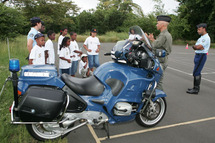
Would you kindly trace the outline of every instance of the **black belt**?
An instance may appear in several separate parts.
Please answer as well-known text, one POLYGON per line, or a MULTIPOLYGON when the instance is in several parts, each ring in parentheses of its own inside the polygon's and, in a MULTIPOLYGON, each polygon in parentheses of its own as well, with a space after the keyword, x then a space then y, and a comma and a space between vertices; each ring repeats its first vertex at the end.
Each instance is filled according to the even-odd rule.
POLYGON ((205 53, 196 53, 196 55, 203 55, 207 53, 205 53))

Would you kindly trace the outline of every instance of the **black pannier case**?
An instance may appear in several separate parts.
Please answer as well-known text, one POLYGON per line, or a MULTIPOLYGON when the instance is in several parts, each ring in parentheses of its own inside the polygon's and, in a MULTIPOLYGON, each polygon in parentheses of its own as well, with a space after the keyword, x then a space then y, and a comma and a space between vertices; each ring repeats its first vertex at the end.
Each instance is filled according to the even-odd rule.
POLYGON ((61 90, 56 88, 57 87, 51 87, 35 86, 31 86, 26 92, 21 99, 21 100, 18 106, 18 110, 20 118, 23 121, 34 122, 38 122, 42 121, 45 122, 49 122, 58 117, 61 112, 65 109, 67 98, 66 94, 61 90))

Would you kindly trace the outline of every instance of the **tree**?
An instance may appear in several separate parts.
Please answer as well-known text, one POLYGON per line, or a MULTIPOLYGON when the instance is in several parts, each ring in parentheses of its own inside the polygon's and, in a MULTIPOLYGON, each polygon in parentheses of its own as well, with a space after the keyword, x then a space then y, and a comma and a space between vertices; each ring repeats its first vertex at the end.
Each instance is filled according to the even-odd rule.
POLYGON ((36 16, 41 18, 41 20, 45 22, 46 28, 48 30, 60 31, 61 28, 66 27, 69 29, 71 28, 74 23, 74 22, 71 18, 71 16, 76 16, 79 9, 72 1, 52 0, 33 0, 35 1, 29 0, 12 0, 11 2, 18 8, 22 11, 23 11, 24 15, 27 19, 29 19, 36 16))
POLYGON ((6 38, 6 37, 10 38, 14 38, 15 37, 21 33, 23 32, 23 27, 27 25, 26 20, 22 13, 22 12, 19 11, 15 9, 11 8, 8 7, 1 3, 0 4, 0 33, 0 38, 1 40, 6 38))
POLYGON ((107 10, 111 8, 117 9, 119 11, 129 13, 133 12, 139 15, 139 16, 143 16, 143 12, 141 7, 137 4, 132 2, 134 1, 132 0, 99 0, 100 2, 98 7, 96 8, 100 9, 107 10))
POLYGON ((197 39, 199 36, 196 31, 196 25, 200 23, 207 23, 208 25, 208 30, 207 30, 213 42, 215 41, 215 1, 213 0, 177 0, 180 2, 178 12, 178 16, 179 16, 181 20, 186 20, 190 27, 190 32, 183 33, 183 37, 186 39, 191 40, 197 39))

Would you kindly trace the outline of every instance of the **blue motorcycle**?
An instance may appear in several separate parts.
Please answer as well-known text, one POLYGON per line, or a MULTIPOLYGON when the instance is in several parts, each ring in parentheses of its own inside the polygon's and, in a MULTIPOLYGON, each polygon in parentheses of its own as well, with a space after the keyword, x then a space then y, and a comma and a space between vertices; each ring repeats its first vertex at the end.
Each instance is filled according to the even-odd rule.
POLYGON ((27 65, 22 67, 19 78, 17 75, 19 68, 19 61, 15 59, 10 60, 9 68, 12 73, 12 77, 14 92, 14 101, 11 108, 11 119, 13 124, 24 124, 31 135, 38 140, 50 140, 65 136, 72 131, 87 124, 93 125, 97 126, 103 124, 107 132, 109 138, 108 124, 112 124, 130 121, 136 119, 137 123, 145 127, 153 127, 161 121, 165 114, 167 106, 165 99, 166 95, 163 91, 156 89, 157 84, 163 72, 157 57, 165 56, 165 50, 152 50, 151 45, 141 28, 137 26, 130 27, 134 32, 134 39, 120 41, 116 43, 111 52, 106 54, 111 56, 114 61, 105 63, 96 69, 93 76, 86 78, 78 78, 72 77, 67 74, 63 74, 59 79, 57 72, 56 67, 51 65, 27 65))

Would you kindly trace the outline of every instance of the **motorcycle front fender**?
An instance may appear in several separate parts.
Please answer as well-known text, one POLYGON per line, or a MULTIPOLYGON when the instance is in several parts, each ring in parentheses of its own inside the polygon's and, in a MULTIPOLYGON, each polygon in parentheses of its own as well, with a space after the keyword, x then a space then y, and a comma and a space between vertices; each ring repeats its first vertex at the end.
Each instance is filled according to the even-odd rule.
POLYGON ((152 99, 153 102, 157 100, 159 98, 168 96, 165 94, 166 93, 161 90, 157 89, 154 91, 156 92, 156 96, 152 99))

